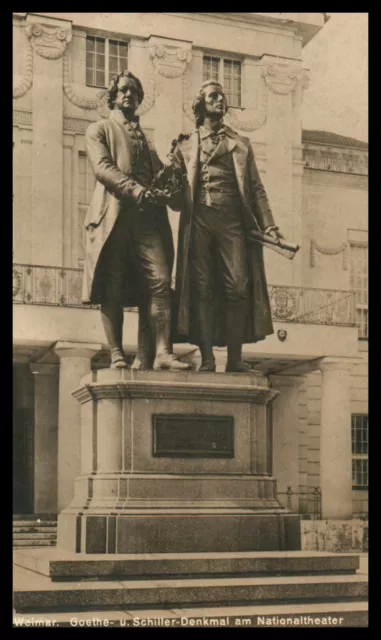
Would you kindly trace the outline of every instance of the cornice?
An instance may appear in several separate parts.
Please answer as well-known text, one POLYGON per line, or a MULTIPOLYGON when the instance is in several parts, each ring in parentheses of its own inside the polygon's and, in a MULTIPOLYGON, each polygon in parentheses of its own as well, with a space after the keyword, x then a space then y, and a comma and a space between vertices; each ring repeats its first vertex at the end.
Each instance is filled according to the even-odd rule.
POLYGON ((152 381, 143 381, 132 380, 105 383, 93 382, 86 383, 71 394, 80 402, 84 403, 92 399, 100 400, 107 399, 146 399, 150 398, 172 400, 207 400, 229 402, 253 402, 257 404, 265 404, 274 398, 279 393, 267 387, 252 385, 234 385, 197 382, 173 382, 156 380, 152 381))

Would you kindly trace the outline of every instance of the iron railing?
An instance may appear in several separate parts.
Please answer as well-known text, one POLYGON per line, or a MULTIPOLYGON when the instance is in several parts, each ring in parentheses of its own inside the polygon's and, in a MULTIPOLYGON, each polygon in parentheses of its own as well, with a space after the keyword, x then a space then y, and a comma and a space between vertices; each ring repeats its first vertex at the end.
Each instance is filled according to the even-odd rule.
MULTIPOLYGON (((348 326, 355 326, 355 300, 353 291, 304 288, 291 286, 269 285, 269 294, 273 320, 278 321, 311 324, 318 324, 348 326)), ((83 269, 76 268, 21 264, 13 264, 13 302, 17 304, 45 305, 52 306, 86 308, 82 305, 81 298, 83 269)))
POLYGON ((269 293, 272 315, 273 319, 277 321, 294 322, 308 324, 323 324, 328 325, 355 326, 355 295, 353 291, 348 291, 329 289, 318 289, 289 286, 269 285, 269 293))
POLYGON ((291 486, 287 486, 286 492, 277 492, 277 495, 280 499, 282 505, 291 511, 299 513, 305 517, 313 519, 322 519, 321 497, 322 497, 320 486, 314 487, 313 489, 302 492, 293 490, 291 486), (296 505, 297 499, 299 499, 297 504, 296 505))

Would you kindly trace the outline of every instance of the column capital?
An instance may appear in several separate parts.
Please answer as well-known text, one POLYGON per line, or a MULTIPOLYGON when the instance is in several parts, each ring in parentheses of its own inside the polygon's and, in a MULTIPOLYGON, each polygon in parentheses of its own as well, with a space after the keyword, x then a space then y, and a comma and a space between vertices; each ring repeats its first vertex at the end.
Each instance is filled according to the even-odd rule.
POLYGON ((102 345, 97 343, 91 343, 58 341, 54 347, 54 351, 58 356, 61 360, 66 357, 71 358, 88 358, 90 359, 95 356, 98 352, 102 350, 102 345))
POLYGON ((320 360, 318 364, 318 368, 323 372, 338 371, 350 371, 354 363, 351 360, 337 357, 325 357, 320 360))
POLYGON ((272 385, 279 387, 290 387, 299 388, 304 383, 305 379, 305 375, 290 375, 272 374, 274 375, 269 375, 269 379, 272 385))
POLYGON ((59 368, 59 364, 58 364, 32 362, 31 361, 30 366, 31 373, 35 375, 52 376, 58 374, 59 368))

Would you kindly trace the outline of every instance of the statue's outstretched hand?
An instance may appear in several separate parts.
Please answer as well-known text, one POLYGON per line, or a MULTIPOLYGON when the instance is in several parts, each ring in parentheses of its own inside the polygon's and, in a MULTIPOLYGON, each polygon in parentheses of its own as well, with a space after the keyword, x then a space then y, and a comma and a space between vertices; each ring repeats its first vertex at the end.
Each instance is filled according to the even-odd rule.
POLYGON ((281 233, 277 227, 272 227, 270 228, 265 230, 266 233, 276 240, 279 239, 284 239, 284 235, 281 233))
POLYGON ((138 203, 142 209, 152 206, 154 203, 154 194, 151 190, 147 189, 145 189, 145 190, 141 192, 138 202, 138 203))
POLYGON ((166 205, 168 202, 170 197, 168 193, 165 191, 159 189, 155 189, 153 193, 154 197, 154 204, 158 205, 159 206, 166 205))
POLYGON ((147 210, 155 206, 162 206, 167 204, 169 199, 169 195, 164 191, 157 189, 152 190, 147 188, 141 195, 138 203, 142 211, 147 210))

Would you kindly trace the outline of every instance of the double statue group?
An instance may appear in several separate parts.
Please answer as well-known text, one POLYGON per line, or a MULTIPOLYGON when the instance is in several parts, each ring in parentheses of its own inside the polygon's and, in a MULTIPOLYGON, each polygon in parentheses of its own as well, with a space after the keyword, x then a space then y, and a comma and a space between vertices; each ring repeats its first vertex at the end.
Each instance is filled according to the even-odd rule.
POLYGON ((90 125, 86 134, 87 154, 96 178, 96 186, 85 221, 86 256, 83 289, 83 303, 100 305, 104 329, 111 351, 111 368, 127 367, 122 343, 123 307, 139 308, 138 347, 132 368, 142 370, 181 370, 190 368, 173 354, 173 342, 186 342, 199 346, 202 360, 199 371, 216 371, 213 346, 227 346, 227 372, 247 372, 251 368, 242 359, 242 344, 258 342, 273 332, 261 244, 249 242, 250 229, 264 231, 276 240, 283 237, 275 224, 257 168, 251 143, 222 122, 228 108, 222 85, 211 81, 203 84, 193 104, 196 128, 190 136, 180 135, 174 142, 166 164, 162 163, 141 128, 136 112, 144 96, 141 82, 132 73, 125 71, 114 77, 108 92, 109 117, 90 125), (174 246, 166 205, 181 212, 178 239, 175 291, 170 287, 174 260, 174 246))

